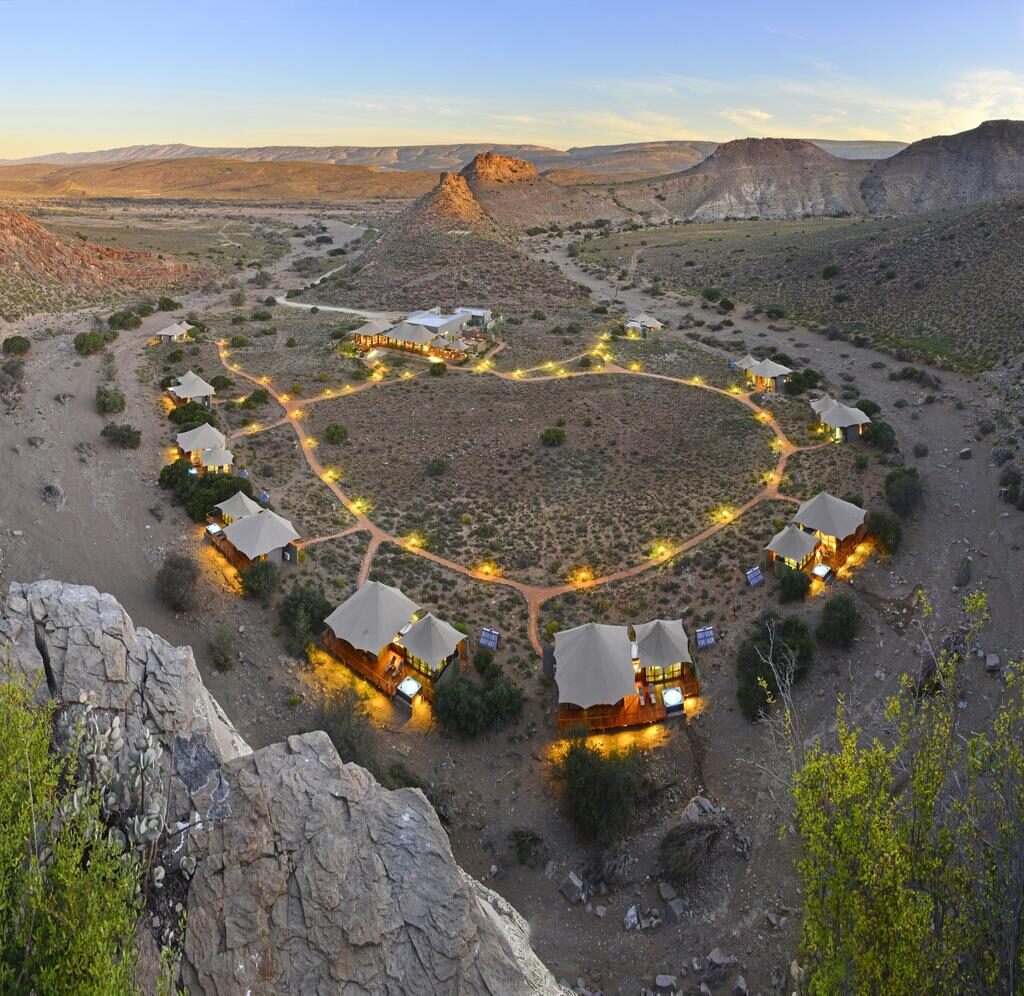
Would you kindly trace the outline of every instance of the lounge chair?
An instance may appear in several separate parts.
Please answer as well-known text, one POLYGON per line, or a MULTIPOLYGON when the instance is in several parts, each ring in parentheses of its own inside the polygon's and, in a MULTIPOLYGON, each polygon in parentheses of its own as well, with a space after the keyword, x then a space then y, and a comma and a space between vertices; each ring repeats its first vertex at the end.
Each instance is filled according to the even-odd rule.
POLYGON ((638 692, 639 702, 641 706, 645 706, 646 704, 644 687, 641 684, 638 688, 638 692))

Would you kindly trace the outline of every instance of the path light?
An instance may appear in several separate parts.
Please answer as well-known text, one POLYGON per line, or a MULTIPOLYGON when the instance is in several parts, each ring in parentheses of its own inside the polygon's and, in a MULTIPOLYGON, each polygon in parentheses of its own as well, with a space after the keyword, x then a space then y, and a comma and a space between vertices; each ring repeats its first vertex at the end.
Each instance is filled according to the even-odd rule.
POLYGON ((410 371, 407 370, 402 372, 402 379, 407 380, 411 379, 415 375, 410 371))
POLYGON ((578 585, 585 584, 593 580, 594 575, 592 569, 586 566, 580 566, 571 571, 568 577, 568 581, 572 584, 578 585))
POLYGON ((650 559, 657 561, 662 559, 668 556, 671 548, 667 542, 658 540, 653 544, 650 553, 650 559))
POLYGON ((553 370, 555 365, 554 362, 549 360, 542 365, 544 370, 553 370))
POLYGON ((723 523, 727 523, 731 521, 735 518, 735 510, 728 506, 723 506, 713 511, 713 517, 716 522, 723 523))
POLYGON ((754 414, 756 419, 763 424, 768 423, 771 419, 770 414, 764 411, 759 411, 754 414))
POLYGON ((559 368, 556 372, 558 377, 569 377, 569 371, 564 368, 559 368))
POLYGON ((292 413, 292 417, 296 419, 300 419, 306 416, 306 412, 302 409, 295 409, 292 413))
POLYGON ((371 510, 371 503, 367 498, 355 498, 351 503, 351 507, 352 511, 359 515, 365 515, 371 510))
POLYGON ((345 384, 343 390, 345 393, 349 393, 353 390, 352 385, 348 384, 345 384))
POLYGON ((284 402, 288 402, 290 400, 290 396, 287 394, 284 394, 280 395, 280 401, 284 402))
POLYGON ((310 448, 314 448, 318 446, 318 440, 312 437, 306 437, 304 441, 305 445, 310 448))
POLYGON ((769 445, 771 450, 776 453, 780 451, 782 446, 781 441, 777 438, 773 438, 769 445))
POLYGON ((514 378, 521 379, 524 375, 524 371, 521 369, 517 369, 513 371, 512 375, 514 378))
POLYGON ((327 483, 332 483, 338 480, 341 475, 339 470, 333 467, 329 467, 324 470, 321 476, 323 481, 327 483))
POLYGON ((762 476, 762 481, 767 485, 772 485, 776 483, 777 475, 775 471, 767 471, 762 476))
POLYGON ((500 577, 500 570, 495 562, 491 561, 485 561, 478 564, 475 572, 485 577, 500 577))
POLYGON ((628 365, 628 369, 632 372, 639 372, 643 370, 643 364, 638 360, 632 360, 628 365))
POLYGON ((416 532, 410 532, 404 539, 404 544, 411 549, 421 549, 424 545, 424 539, 422 535, 416 532))
POLYGON ((260 379, 260 383, 266 385, 271 384, 271 379, 268 375, 263 375, 260 379))
POLYGON ((261 423, 257 422, 252 422, 247 426, 247 430, 251 433, 255 433, 259 431, 262 427, 261 423))
POLYGON ((696 386, 701 386, 704 384, 704 380, 701 376, 695 375, 690 378, 690 383, 696 386))
POLYGON ((728 393, 734 395, 738 395, 742 393, 742 390, 740 386, 736 384, 731 384, 728 388, 728 393))

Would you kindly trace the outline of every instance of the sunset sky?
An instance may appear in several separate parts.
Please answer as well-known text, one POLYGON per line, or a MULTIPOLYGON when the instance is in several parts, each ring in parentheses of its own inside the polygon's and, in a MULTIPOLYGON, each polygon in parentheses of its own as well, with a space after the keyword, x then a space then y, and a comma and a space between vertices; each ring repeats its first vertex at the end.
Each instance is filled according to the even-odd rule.
POLYGON ((1024 4, 1005 2, 786 3, 521 0, 514 2, 281 2, 219 0, 166 2, 0 0, 0 159, 152 142, 224 146, 280 144, 365 145, 491 141, 566 146, 690 138, 720 140, 751 135, 908 140, 962 130, 994 117, 1024 118, 1024 4))

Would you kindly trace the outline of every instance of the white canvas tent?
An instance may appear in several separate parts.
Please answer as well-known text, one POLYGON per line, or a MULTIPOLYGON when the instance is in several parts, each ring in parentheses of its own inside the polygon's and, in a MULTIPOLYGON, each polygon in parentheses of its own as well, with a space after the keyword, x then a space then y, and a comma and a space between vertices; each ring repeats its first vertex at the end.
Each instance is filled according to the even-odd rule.
POLYGON ((189 370, 179 378, 178 383, 169 387, 169 392, 174 395, 180 400, 185 401, 197 399, 207 399, 215 395, 215 389, 191 370, 189 370))
POLYGON ((337 638, 345 641, 356 649, 376 654, 395 638, 401 628, 407 625, 419 606, 396 588, 374 581, 366 581, 356 592, 340 605, 326 618, 325 623, 337 638))
POLYGON ((772 538, 766 549, 780 559, 792 566, 799 567, 803 565, 819 545, 819 541, 813 533, 806 532, 797 525, 789 524, 772 538))
POLYGON ((824 393, 821 397, 810 402, 810 407, 816 414, 821 415, 838 402, 829 395, 824 393))
POLYGON ((179 342, 183 341, 187 338, 193 327, 185 321, 173 323, 158 331, 155 335, 164 342, 179 342))
POLYGON ((637 329, 642 330, 657 331, 663 328, 662 323, 645 313, 642 312, 626 320, 625 329, 637 329))
POLYGON ((656 619, 646 623, 634 625, 639 663, 641 667, 664 667, 678 663, 692 663, 687 636, 681 619, 671 620, 656 619))
POLYGON ((793 518, 793 522, 826 536, 842 540, 856 533, 864 521, 867 512, 857 506, 825 492, 822 492, 800 506, 793 518))
POLYGON ((859 408, 850 407, 840 402, 836 402, 820 414, 821 422, 833 429, 840 430, 863 425, 871 422, 870 417, 859 408))
POLYGON ((631 645, 626 627, 601 624, 591 622, 574 628, 556 633, 554 639, 555 679, 559 693, 559 704, 574 705, 586 709, 596 705, 611 705, 636 692, 631 656, 631 645))
POLYGON ((413 624, 403 638, 403 643, 409 654, 429 665, 436 671, 448 660, 465 638, 463 634, 450 625, 428 612, 413 624))
POLYGON ((224 530, 224 536, 240 553, 251 560, 276 553, 299 538, 290 521, 267 509, 261 509, 258 513, 244 517, 235 521, 224 530))
POLYGON ((229 468, 233 465, 233 454, 228 450, 220 446, 216 446, 201 450, 199 457, 199 464, 203 467, 208 469, 213 468, 220 468, 224 469, 229 468))
POLYGON ((192 454, 214 447, 224 447, 226 442, 225 436, 218 430, 208 423, 203 423, 195 428, 177 435, 176 440, 179 449, 186 453, 192 454))
POLYGON ((249 516, 259 514, 263 508, 240 490, 224 501, 217 503, 214 507, 219 510, 223 520, 229 524, 234 521, 249 516))

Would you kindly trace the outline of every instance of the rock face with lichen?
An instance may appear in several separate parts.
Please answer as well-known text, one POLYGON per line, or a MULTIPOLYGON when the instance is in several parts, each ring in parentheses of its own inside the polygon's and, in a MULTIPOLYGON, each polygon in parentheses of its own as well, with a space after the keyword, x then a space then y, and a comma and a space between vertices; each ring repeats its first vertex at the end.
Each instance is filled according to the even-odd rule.
POLYGON ((81 692, 91 694, 100 709, 119 714, 129 733, 144 723, 163 743, 168 784, 168 825, 179 829, 176 847, 199 861, 187 897, 188 920, 181 969, 188 992, 204 994, 311 993, 487 995, 556 994, 563 992, 530 948, 527 925, 510 905, 465 873, 455 862, 446 836, 430 804, 419 790, 386 791, 363 768, 342 762, 324 732, 312 733, 252 752, 202 683, 190 648, 176 648, 133 623, 116 600, 89 587, 42 581, 13 585, 0 609, 0 646, 6 646, 14 668, 38 684, 37 694, 74 709, 81 692))

